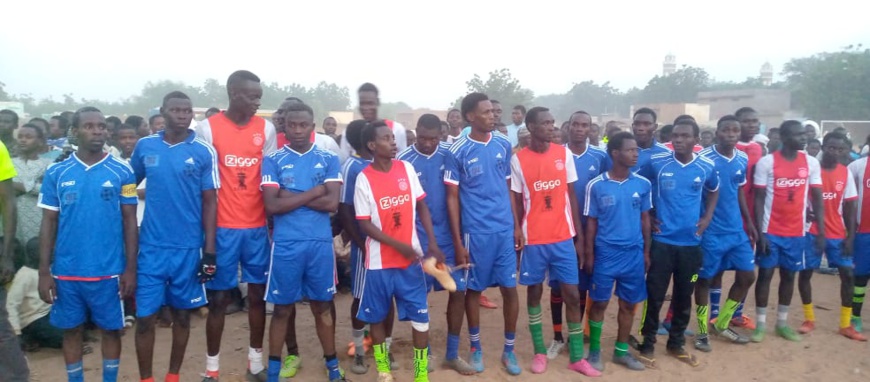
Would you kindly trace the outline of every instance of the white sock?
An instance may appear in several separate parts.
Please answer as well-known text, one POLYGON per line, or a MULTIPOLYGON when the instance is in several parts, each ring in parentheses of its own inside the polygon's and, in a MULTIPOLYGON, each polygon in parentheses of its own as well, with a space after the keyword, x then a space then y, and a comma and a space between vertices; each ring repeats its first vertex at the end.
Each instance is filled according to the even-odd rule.
POLYGON ((219 354, 212 356, 207 355, 206 370, 208 372, 218 372, 219 370, 219 354))
POLYGON ((386 349, 387 353, 390 353, 391 346, 392 340, 392 338, 390 337, 386 337, 385 339, 386 349))
POLYGON ((353 329, 352 334, 353 341, 355 346, 355 353, 358 354, 363 355, 365 350, 364 347, 364 341, 365 331, 361 329, 353 329))
POLYGON ((777 309, 777 327, 780 327, 787 326, 787 322, 789 306, 787 306, 779 305, 777 309))
POLYGON ((765 307, 756 307, 756 315, 757 325, 761 325, 762 327, 766 326, 766 312, 767 308, 765 307))
POLYGON ((255 375, 259 373, 265 369, 262 359, 262 348, 258 349, 249 347, 248 363, 248 367, 251 373, 255 375))

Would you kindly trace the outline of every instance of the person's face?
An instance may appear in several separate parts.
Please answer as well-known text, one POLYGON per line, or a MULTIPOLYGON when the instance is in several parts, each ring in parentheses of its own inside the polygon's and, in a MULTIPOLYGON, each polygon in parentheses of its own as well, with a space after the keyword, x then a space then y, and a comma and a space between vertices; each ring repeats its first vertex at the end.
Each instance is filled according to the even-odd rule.
POLYGON ((323 128, 326 135, 334 135, 337 129, 337 123, 335 119, 331 118, 328 118, 324 120, 323 128))
POLYGON ((487 132, 491 132, 494 128, 494 117, 492 104, 489 100, 479 101, 474 110, 468 113, 469 121, 472 127, 477 127, 477 129, 486 131, 487 132))
POLYGON ((569 141, 574 144, 585 143, 589 135, 591 128, 591 119, 589 115, 579 113, 573 115, 570 120, 568 128, 569 134, 569 141))
POLYGON ((4 113, 0 113, 0 134, 4 135, 7 134, 11 134, 13 130, 17 127, 15 122, 15 118, 12 115, 4 113))
POLYGON ((235 110, 243 111, 247 117, 251 117, 256 114, 261 104, 261 100, 263 93, 261 84, 255 81, 245 80, 234 84, 230 89, 230 103, 235 110))
POLYGON ((632 125, 632 130, 636 139, 635 143, 645 145, 651 143, 656 128, 656 124, 653 119, 652 115, 644 113, 635 115, 632 125))
POLYGON ((383 158, 381 159, 393 158, 397 152, 397 148, 392 130, 387 126, 381 126, 376 129, 375 136, 375 140, 371 142, 368 142, 367 146, 372 153, 374 157, 383 158))
POLYGON ((161 115, 162 116, 155 117, 151 126, 151 131, 152 133, 156 133, 165 129, 166 123, 166 122, 165 118, 161 115))
POLYGON ((503 110, 501 104, 499 103, 493 103, 493 110, 494 118, 496 122, 500 122, 501 120, 503 110))
POLYGON ((790 125, 780 131, 780 138, 784 147, 794 150, 801 150, 805 148, 807 139, 806 138, 806 131, 801 125, 790 125))
POLYGON ((178 131, 183 131, 189 128, 193 116, 192 103, 190 99, 174 98, 169 98, 161 108, 160 111, 163 116, 169 130, 178 131))
POLYGON ((359 101, 359 110, 364 120, 371 122, 377 119, 377 112, 379 105, 379 99, 375 92, 371 91, 364 91, 358 93, 359 101))
MULTIPOLYGON (((832 163, 838 162, 840 159, 849 154, 849 148, 847 143, 841 139, 829 139, 827 143, 823 148, 824 151, 822 160, 823 162, 832 163)), ((807 149, 808 153, 810 148, 808 145, 807 149)))
POLYGON ((117 142, 118 146, 122 151, 125 154, 129 155, 133 150, 139 138, 136 130, 132 129, 122 129, 117 134, 117 142))
POLYGON ((19 130, 17 140, 18 147, 21 152, 26 153, 30 153, 34 152, 38 150, 42 147, 42 143, 38 137, 39 136, 35 129, 31 127, 24 127, 19 130))
POLYGON ((147 136, 151 134, 151 130, 147 122, 147 121, 141 124, 136 130, 137 135, 141 138, 147 136))
POLYGON ((313 121, 313 116, 306 111, 291 111, 284 114, 285 118, 284 133, 292 148, 297 149, 307 149, 311 143, 311 133, 315 130, 315 125, 313 121))
POLYGON ((272 114, 272 121, 277 133, 283 133, 284 129, 285 121, 284 115, 285 111, 283 104, 272 114))
POLYGON ((634 139, 624 139, 621 148, 610 153, 614 162, 618 163, 623 166, 629 168, 634 167, 637 163, 639 153, 638 152, 638 145, 634 139))
POLYGON ((737 121, 728 121, 723 123, 721 127, 717 128, 716 135, 718 139, 719 144, 725 147, 734 147, 739 139, 741 132, 741 124, 737 121))
POLYGON ((447 115, 447 120, 448 124, 451 129, 461 129, 463 124, 462 118, 459 111, 452 111, 447 115))
POLYGON ((710 132, 704 132, 701 134, 701 138, 700 142, 703 147, 708 147, 712 145, 713 143, 714 138, 714 134, 710 132))
POLYGON ((552 142, 555 137, 561 133, 554 128, 554 118, 550 112, 546 111, 537 113, 536 120, 527 127, 531 134, 533 141, 548 143, 552 142))
POLYGON ((415 143, 417 151, 425 155, 430 155, 434 153, 440 143, 440 137, 441 139, 440 131, 434 129, 430 129, 422 127, 418 127, 416 130, 416 143, 415 143))
POLYGON ((599 139, 600 135, 600 126, 596 124, 591 124, 591 117, 590 120, 590 127, 588 136, 593 139, 597 141, 599 139))
POLYGON ((105 118, 101 112, 82 112, 79 117, 79 123, 78 127, 74 128, 79 148, 92 152, 101 152, 105 144, 109 134, 105 118))
POLYGON ((414 131, 407 131, 406 134, 406 147, 409 146, 413 146, 416 142, 417 139, 416 134, 414 131))
MULTIPOLYGON (((822 149, 821 145, 818 142, 814 141, 807 144, 806 149, 807 153, 811 156, 816 157, 818 154, 822 149)), ((834 141, 839 141, 837 140, 831 140, 834 141)), ((827 154, 827 149, 826 152, 827 154)))
POLYGON ((671 136, 671 140, 675 153, 682 155, 688 155, 692 154, 694 146, 698 143, 698 138, 694 134, 694 130, 693 126, 685 124, 679 124, 674 126, 671 136))
POLYGON ((50 130, 50 124, 45 124, 47 123, 41 120, 34 120, 34 121, 29 122, 37 125, 43 130, 41 131, 46 132, 50 130))
POLYGON ((811 125, 806 125, 805 128, 805 132, 807 140, 815 139, 817 135, 816 132, 815 128, 811 125))
POLYGON ((449 124, 445 123, 447 122, 442 122, 441 127, 441 139, 442 141, 446 141, 449 135, 450 129, 449 124))
POLYGON ((518 126, 522 124, 524 116, 522 112, 518 109, 513 109, 512 113, 511 114, 511 118, 514 125, 518 126))
POLYGON ((57 119, 50 119, 49 124, 49 136, 54 139, 62 137, 64 133, 61 129, 59 122, 57 119))
POLYGON ((756 112, 748 112, 742 114, 740 118, 741 132, 741 137, 745 140, 749 140, 753 137, 759 133, 760 123, 756 112))

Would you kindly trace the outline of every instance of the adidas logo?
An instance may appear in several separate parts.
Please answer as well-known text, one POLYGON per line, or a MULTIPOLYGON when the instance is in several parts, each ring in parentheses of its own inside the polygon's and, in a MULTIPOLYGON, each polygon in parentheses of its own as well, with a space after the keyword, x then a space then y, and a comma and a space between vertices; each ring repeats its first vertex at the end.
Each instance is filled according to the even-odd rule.
POLYGON ((320 163, 317 163, 314 167, 316 169, 325 167, 320 163))
POLYGON ((632 196, 632 197, 637 198, 639 198, 639 194, 636 192, 634 192, 632 196))
POLYGON ((591 171, 595 171, 596 169, 594 165, 591 165, 589 169, 591 171))
POLYGON ((521 275, 524 276, 529 276, 529 273, 527 272, 525 272, 521 275))
POLYGON ((192 157, 191 157, 186 160, 185 161, 186 164, 194 164, 194 161, 192 157))
POLYGON ((274 295, 279 295, 279 291, 277 290, 273 290, 272 293, 274 295))
POLYGON ((113 187, 113 185, 110 181, 106 181, 102 186, 105 187, 113 187))
POLYGON ((741 170, 737 170, 736 175, 741 175, 742 173, 742 171, 741 170))
POLYGON ((694 182, 701 182, 701 179, 698 177, 697 176, 694 180, 694 182))
POLYGON ((496 155, 496 159, 502 159, 503 157, 501 153, 499 153, 496 155))

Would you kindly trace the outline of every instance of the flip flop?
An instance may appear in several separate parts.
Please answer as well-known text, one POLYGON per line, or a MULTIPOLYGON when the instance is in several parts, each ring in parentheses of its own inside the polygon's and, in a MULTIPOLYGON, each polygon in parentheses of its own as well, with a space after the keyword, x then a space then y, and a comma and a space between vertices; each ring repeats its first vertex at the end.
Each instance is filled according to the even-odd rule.
POLYGON ((696 357, 692 354, 688 353, 685 349, 680 349, 678 350, 668 350, 668 354, 674 357, 678 360, 692 367, 696 367, 700 365, 700 363, 696 357))
POLYGON ((434 257, 428 257, 423 262, 422 267, 424 272, 434 277, 444 289, 450 292, 456 292, 457 286, 450 273, 450 269, 443 263, 439 264, 434 257))
POLYGON ((649 369, 658 369, 658 366, 656 361, 654 355, 650 354, 651 355, 645 355, 642 353, 638 353, 636 357, 637 360, 644 364, 644 366, 648 368, 649 369))

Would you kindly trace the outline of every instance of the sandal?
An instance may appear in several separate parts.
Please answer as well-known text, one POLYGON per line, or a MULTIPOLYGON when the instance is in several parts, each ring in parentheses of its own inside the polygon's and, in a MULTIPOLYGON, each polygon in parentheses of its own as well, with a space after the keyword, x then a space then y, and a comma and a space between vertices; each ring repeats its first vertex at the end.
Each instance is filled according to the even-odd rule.
POLYGON ((636 359, 642 363, 646 368, 651 369, 658 369, 657 363, 653 354, 649 354, 637 353, 636 359))
POLYGON ((700 363, 696 357, 692 354, 688 353, 684 348, 678 348, 680 349, 668 350, 668 354, 676 358, 680 361, 692 367, 696 367, 700 365, 700 363))

